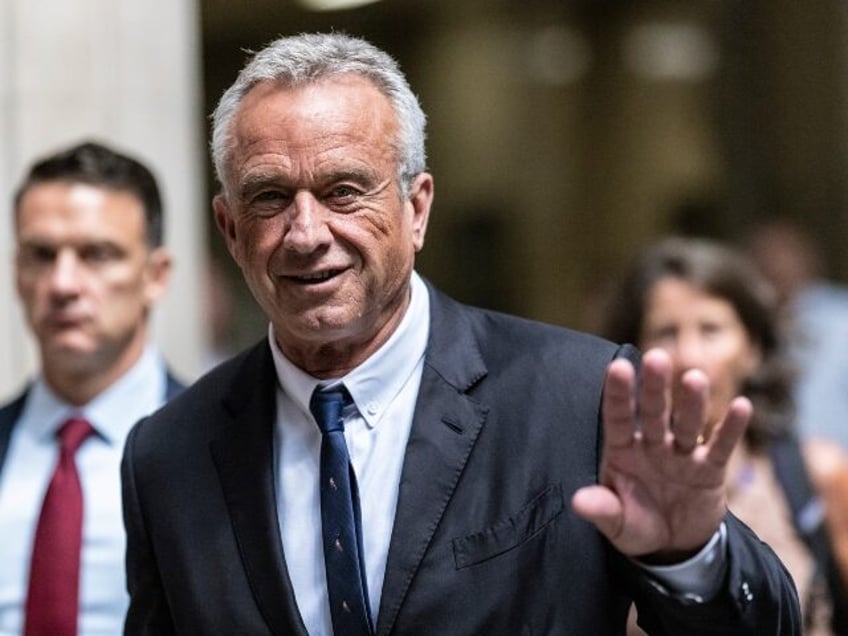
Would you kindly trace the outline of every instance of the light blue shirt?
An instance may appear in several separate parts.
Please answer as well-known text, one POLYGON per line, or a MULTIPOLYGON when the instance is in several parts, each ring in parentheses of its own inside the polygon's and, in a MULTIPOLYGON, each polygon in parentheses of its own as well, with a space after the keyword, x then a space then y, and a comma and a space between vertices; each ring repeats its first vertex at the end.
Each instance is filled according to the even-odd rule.
POLYGON ((164 362, 157 352, 149 347, 136 364, 119 380, 84 407, 78 408, 66 404, 51 391, 42 378, 36 379, 32 385, 23 411, 13 430, 4 467, 0 476, 0 636, 16 636, 22 633, 33 537, 44 495, 58 458, 57 429, 70 416, 81 415, 91 422, 97 434, 88 438, 78 450, 75 458, 83 492, 84 503, 81 566, 79 636, 114 635, 121 634, 128 603, 124 571, 125 541, 121 507, 120 464, 125 439, 134 423, 164 403, 166 392, 166 371, 164 362))
MULTIPOLYGON (((298 608, 310 636, 333 636, 322 547, 319 483, 321 433, 308 408, 312 393, 319 384, 329 386, 342 381, 356 405, 344 412, 345 436, 358 484, 362 514, 363 546, 371 614, 376 621, 398 495, 401 470, 420 384, 429 332, 429 293, 419 276, 413 272, 410 305, 400 324, 387 342, 367 360, 342 378, 331 381, 321 381, 306 374, 287 359, 276 345, 273 329, 269 327, 269 339, 279 383, 276 398, 277 411, 274 444, 278 521, 288 570, 298 608)), ((724 541, 722 529, 699 555, 683 564, 658 568, 646 568, 673 592, 696 601, 712 592, 721 581, 724 571, 724 541)))

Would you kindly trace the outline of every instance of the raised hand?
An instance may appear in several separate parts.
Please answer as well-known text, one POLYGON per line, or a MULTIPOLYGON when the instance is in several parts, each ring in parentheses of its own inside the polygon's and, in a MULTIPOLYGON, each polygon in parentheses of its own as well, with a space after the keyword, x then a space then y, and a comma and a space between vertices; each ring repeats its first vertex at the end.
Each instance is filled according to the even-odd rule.
POLYGON ((692 556, 709 541, 725 516, 725 473, 731 452, 743 434, 752 413, 751 403, 740 396, 732 402, 723 420, 710 429, 709 439, 700 444, 700 437, 707 428, 706 411, 709 383, 704 373, 693 369, 685 373, 672 405, 672 363, 667 353, 657 348, 644 353, 639 383, 631 362, 623 359, 613 360, 607 371, 603 401, 603 445, 599 484, 582 488, 575 493, 571 503, 577 513, 594 524, 621 553, 656 563, 675 563, 692 556))

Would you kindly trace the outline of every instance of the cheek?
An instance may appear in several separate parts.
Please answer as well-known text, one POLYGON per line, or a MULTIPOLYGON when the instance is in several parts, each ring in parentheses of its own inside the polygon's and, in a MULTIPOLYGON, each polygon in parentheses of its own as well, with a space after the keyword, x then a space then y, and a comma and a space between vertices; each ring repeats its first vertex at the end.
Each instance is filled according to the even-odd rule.
POLYGON ((94 301, 108 307, 111 302, 120 300, 125 307, 133 307, 137 305, 146 305, 148 296, 147 292, 148 286, 153 284, 147 272, 141 265, 122 268, 101 276, 91 276, 86 282, 84 294, 94 301))
POLYGON ((22 302, 26 303, 30 301, 34 294, 35 286, 31 281, 20 275, 16 276, 16 291, 18 296, 22 302))
POLYGON ((739 388, 739 378, 735 371, 732 367, 726 367, 713 374, 711 383, 714 387, 714 392, 721 397, 723 401, 728 400, 738 392, 739 388))
POLYGON ((735 356, 729 356, 712 364, 708 372, 712 388, 711 392, 712 400, 715 404, 715 408, 723 410, 728 406, 731 400, 741 392, 743 382, 747 374, 743 372, 739 364, 739 358, 735 356))
POLYGON ((742 388, 754 372, 754 367, 752 366, 747 358, 739 358, 733 368, 728 373, 734 378, 734 391, 737 393, 741 392, 742 388))
POLYGON ((278 216, 267 219, 254 220, 240 224, 236 241, 235 240, 236 250, 234 257, 239 265, 243 267, 269 260, 276 250, 283 232, 282 219, 278 216))
POLYGON ((399 220, 392 226, 386 229, 385 235, 380 237, 385 255, 386 266, 390 274, 403 275, 407 267, 414 259, 415 252, 414 237, 409 222, 405 219, 399 220))
POLYGON ((758 359, 749 343, 746 339, 740 338, 732 344, 727 354, 726 373, 732 380, 733 388, 734 392, 739 392, 745 383, 755 371, 759 363, 758 359))
POLYGON ((16 290, 19 298, 27 315, 31 315, 45 311, 49 301, 48 285, 44 280, 31 276, 18 276, 16 283, 16 290))

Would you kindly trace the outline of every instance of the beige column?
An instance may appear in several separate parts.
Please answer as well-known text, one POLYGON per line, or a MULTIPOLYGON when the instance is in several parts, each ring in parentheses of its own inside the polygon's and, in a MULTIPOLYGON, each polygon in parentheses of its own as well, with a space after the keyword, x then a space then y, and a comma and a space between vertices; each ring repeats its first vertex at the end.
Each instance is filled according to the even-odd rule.
POLYGON ((117 146, 145 161, 159 177, 166 209, 166 241, 177 257, 171 289, 154 316, 154 337, 177 372, 191 380, 201 368, 206 336, 202 307, 205 243, 208 203, 204 194, 205 136, 200 87, 198 7, 195 0, 0 0, 0 208, 3 212, 0 235, 0 401, 18 389, 35 368, 34 348, 23 323, 13 284, 12 190, 33 158, 88 137, 117 146))

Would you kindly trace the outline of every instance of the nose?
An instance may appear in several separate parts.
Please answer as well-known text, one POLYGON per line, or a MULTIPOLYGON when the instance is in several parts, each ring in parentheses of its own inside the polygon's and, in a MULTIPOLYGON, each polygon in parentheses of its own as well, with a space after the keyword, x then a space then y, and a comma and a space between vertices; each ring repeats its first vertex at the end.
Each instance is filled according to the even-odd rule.
POLYGON ((693 368, 702 368, 704 360, 704 349, 703 342, 698 334, 686 332, 679 335, 675 343, 673 351, 671 353, 676 368, 681 371, 693 368))
POLYGON ((56 255, 50 275, 49 280, 50 288, 53 293, 58 296, 66 296, 75 294, 79 291, 81 271, 79 259, 76 253, 70 249, 62 249, 56 255))
POLYGON ((300 191, 295 196, 289 210, 289 217, 284 231, 283 246, 288 250, 300 253, 311 253, 323 244, 327 244, 333 239, 326 222, 325 210, 319 201, 309 191, 300 191))

